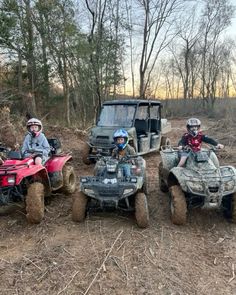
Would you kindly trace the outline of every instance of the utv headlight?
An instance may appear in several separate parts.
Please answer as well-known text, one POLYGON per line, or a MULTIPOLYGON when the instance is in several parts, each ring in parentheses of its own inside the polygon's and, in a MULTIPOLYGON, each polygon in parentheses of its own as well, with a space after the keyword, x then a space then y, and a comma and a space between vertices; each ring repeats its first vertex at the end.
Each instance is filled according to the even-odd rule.
POLYGON ((81 182, 84 183, 88 182, 87 181, 87 178, 81 178, 81 182))
POLYGON ((196 192, 202 192, 204 191, 204 187, 201 183, 197 182, 187 182, 187 186, 189 187, 191 191, 196 192))
POLYGON ((224 185, 224 189, 227 191, 232 191, 234 189, 235 183, 232 179, 231 181, 225 182, 224 185))
POLYGON ((86 187, 84 191, 85 193, 86 194, 90 196, 93 196, 94 195, 94 191, 92 189, 88 189, 86 187))
POLYGON ((117 164, 107 164, 106 168, 107 166, 107 172, 115 172, 116 170, 117 164))
POLYGON ((124 194, 125 195, 129 194, 133 192, 133 189, 131 188, 127 189, 124 189, 123 195, 124 194))

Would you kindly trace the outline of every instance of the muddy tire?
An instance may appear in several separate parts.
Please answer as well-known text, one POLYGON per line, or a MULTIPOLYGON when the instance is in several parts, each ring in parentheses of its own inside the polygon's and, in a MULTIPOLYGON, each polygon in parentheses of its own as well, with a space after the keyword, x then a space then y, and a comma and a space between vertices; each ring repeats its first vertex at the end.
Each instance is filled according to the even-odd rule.
POLYGON ((82 192, 80 192, 74 196, 73 200, 72 209, 72 220, 76 222, 80 222, 84 221, 84 220, 86 216, 86 212, 88 200, 87 196, 82 192))
POLYGON ((225 196, 222 201, 222 207, 224 216, 228 219, 229 219, 234 223, 236 223, 236 193, 233 194, 229 196, 225 196))
POLYGON ((184 193, 179 185, 175 185, 170 188, 171 200, 171 217, 172 223, 178 225, 182 225, 186 223, 187 217, 187 205, 184 193))
POLYGON ((82 160, 84 164, 89 165, 93 162, 88 158, 88 157, 90 153, 90 149, 91 149, 89 145, 86 143, 83 145, 82 154, 82 160))
POLYGON ((63 178, 63 184, 62 191, 66 194, 68 195, 74 193, 76 188, 76 177, 74 169, 72 165, 66 164, 63 168, 62 172, 63 178))
POLYGON ((169 190, 167 185, 165 183, 163 179, 163 170, 162 172, 163 168, 163 164, 161 161, 158 168, 159 174, 158 172, 159 176, 158 174, 159 178, 159 187, 162 192, 168 192, 168 190, 169 190))
POLYGON ((161 142, 160 146, 164 148, 167 146, 170 146, 171 144, 170 139, 168 137, 164 136, 162 136, 161 141, 161 142))
POLYGON ((137 193, 135 197, 135 215, 137 224, 140 228, 144 228, 148 227, 149 223, 149 213, 147 201, 146 195, 143 193, 137 193))
POLYGON ((44 186, 42 183, 36 182, 29 185, 28 190, 26 198, 26 217, 29 223, 35 224, 41 222, 44 216, 44 186))
POLYGON ((236 194, 235 192, 232 196, 231 209, 231 214, 232 212, 231 216, 231 219, 233 223, 236 223, 236 194))
POLYGON ((143 183, 143 185, 142 190, 145 195, 148 195, 148 181, 147 172, 145 172, 143 183))

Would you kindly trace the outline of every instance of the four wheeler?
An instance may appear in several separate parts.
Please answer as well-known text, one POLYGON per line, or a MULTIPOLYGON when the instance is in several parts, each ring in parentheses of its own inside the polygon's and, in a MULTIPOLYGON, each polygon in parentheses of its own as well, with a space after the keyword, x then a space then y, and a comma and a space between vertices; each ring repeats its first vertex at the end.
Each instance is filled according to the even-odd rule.
POLYGON ((66 194, 70 194, 74 192, 76 188, 76 178, 72 163, 72 155, 60 152, 60 143, 58 139, 48 139, 51 149, 51 154, 44 166, 34 164, 34 157, 39 154, 37 152, 30 157, 23 159, 21 153, 18 151, 9 151, 8 158, 0 167, 0 211, 3 212, 16 203, 21 204, 24 202, 26 206, 26 213, 27 220, 31 223, 38 223, 44 218, 44 198, 48 196, 53 192, 58 191, 62 191, 66 194))
POLYGON ((129 135, 129 142, 134 148, 138 155, 143 155, 155 151, 159 151, 161 146, 169 145, 170 141, 165 135, 171 130, 171 126, 167 119, 162 119, 161 108, 162 110, 162 105, 160 101, 154 100, 148 100, 134 99, 132 100, 116 100, 104 102, 95 127, 90 130, 88 142, 84 144, 82 159, 85 164, 89 164, 94 162, 94 155, 101 154, 105 156, 111 155, 111 152, 114 147, 113 138, 114 131, 121 128, 126 130, 129 135))
POLYGON ((208 209, 221 209, 227 216, 231 218, 233 222, 236 222, 236 169, 232 166, 220 166, 218 159, 213 148, 205 148, 198 152, 189 151, 189 155, 185 165, 185 167, 177 167, 179 160, 177 148, 169 147, 161 151, 161 158, 162 160, 159 166, 159 181, 160 189, 164 192, 170 191, 171 203, 171 218, 173 223, 180 225, 186 223, 187 213, 187 208, 192 207, 200 207, 208 209))
POLYGON ((134 211, 137 223, 139 227, 144 228, 148 226, 149 222, 149 214, 146 196, 146 179, 145 175, 146 167, 146 162, 142 157, 136 156, 129 156, 120 160, 114 158, 110 156, 103 156, 98 157, 96 165, 94 169, 94 176, 86 176, 80 178, 80 190, 76 196, 74 196, 72 211, 72 217, 74 221, 80 222, 84 220, 88 209, 93 207, 99 209, 119 209, 125 211, 134 211), (123 164, 130 165, 130 176, 125 176, 122 166, 123 164))

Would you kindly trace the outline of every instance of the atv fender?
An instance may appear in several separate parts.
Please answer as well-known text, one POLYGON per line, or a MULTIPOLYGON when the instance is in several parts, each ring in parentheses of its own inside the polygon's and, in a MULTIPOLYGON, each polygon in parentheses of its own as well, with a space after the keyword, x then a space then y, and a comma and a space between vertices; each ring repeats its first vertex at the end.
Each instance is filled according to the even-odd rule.
POLYGON ((185 192, 187 192, 187 188, 186 183, 183 179, 183 169, 185 168, 179 167, 175 167, 171 169, 171 171, 168 176, 168 182, 167 180, 168 186, 169 187, 170 187, 174 185, 180 185, 181 189, 185 192))
POLYGON ((53 157, 46 162, 45 166, 48 172, 51 173, 58 171, 62 171, 62 170, 64 166, 68 161, 72 160, 72 156, 70 155, 57 155, 53 157))
POLYGON ((27 168, 21 171, 23 172, 19 174, 17 174, 16 179, 16 183, 18 184, 24 179, 28 177, 32 177, 35 183, 36 181, 44 184, 45 190, 45 196, 51 195, 50 194, 51 190, 50 189, 50 183, 46 168, 40 165, 33 165, 35 166, 30 166, 30 170, 29 168, 27 168))
POLYGON ((47 161, 46 166, 45 164, 49 176, 52 190, 56 190, 60 189, 63 185, 63 177, 62 170, 65 164, 73 159, 71 155, 56 155, 47 161))
POLYGON ((161 151, 160 153, 163 165, 163 168, 170 171, 173 168, 177 166, 179 161, 178 152, 174 151, 173 151, 163 150, 165 151, 161 151))

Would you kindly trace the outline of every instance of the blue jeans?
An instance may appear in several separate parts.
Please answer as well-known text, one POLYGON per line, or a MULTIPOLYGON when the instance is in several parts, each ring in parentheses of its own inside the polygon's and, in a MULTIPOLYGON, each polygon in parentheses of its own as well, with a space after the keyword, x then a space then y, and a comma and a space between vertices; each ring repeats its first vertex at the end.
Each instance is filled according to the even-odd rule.
POLYGON ((122 169, 124 177, 130 177, 131 175, 131 169, 130 164, 120 164, 119 167, 120 168, 122 169))

